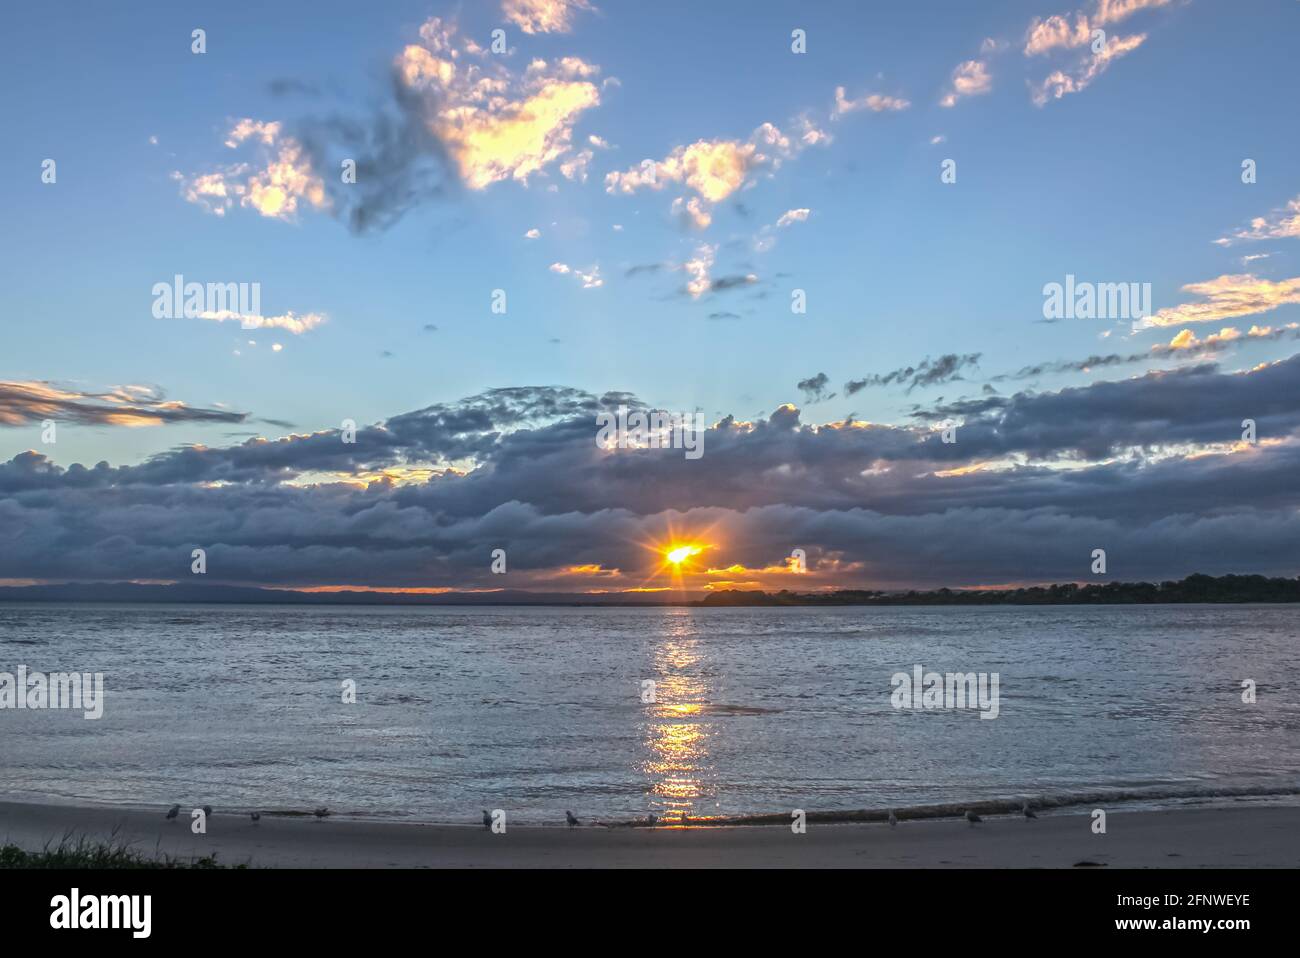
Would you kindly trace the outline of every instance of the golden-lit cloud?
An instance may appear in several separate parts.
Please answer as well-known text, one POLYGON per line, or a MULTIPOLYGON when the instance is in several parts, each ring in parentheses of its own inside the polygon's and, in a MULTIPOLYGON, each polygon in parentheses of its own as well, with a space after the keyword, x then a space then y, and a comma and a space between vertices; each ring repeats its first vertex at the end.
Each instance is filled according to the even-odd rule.
POLYGON ((1300 303, 1300 276, 1274 282, 1248 274, 1230 274, 1203 282, 1188 284, 1182 287, 1183 291, 1201 297, 1203 301, 1183 304, 1161 310, 1134 325, 1136 329, 1219 321, 1268 312, 1282 305, 1300 303))
POLYGON ((265 217, 284 220, 294 220, 301 202, 315 208, 328 207, 323 181, 313 170, 302 146, 296 139, 283 133, 281 123, 242 118, 234 122, 224 143, 229 149, 238 149, 250 140, 260 145, 262 155, 259 163, 239 162, 211 172, 188 177, 176 171, 171 176, 181 183, 184 199, 222 217, 237 202, 240 206, 252 208, 265 217))
POLYGON ((247 420, 247 414, 218 408, 197 408, 175 400, 168 400, 154 387, 138 385, 115 386, 102 392, 89 392, 45 381, 0 381, 0 426, 15 426, 47 420, 78 423, 84 425, 155 426, 176 422, 203 422, 238 423, 247 420))
POLYGON ((575 12, 596 10, 588 0, 503 0, 502 12, 506 19, 516 25, 526 34, 547 33, 567 33, 571 31, 575 12))
POLYGON ((564 176, 584 179, 588 157, 571 158, 573 127, 582 113, 600 103, 599 89, 592 81, 600 68, 573 56, 550 61, 536 58, 517 76, 471 40, 458 38, 455 25, 434 17, 420 28, 421 43, 408 45, 396 59, 397 75, 407 88, 425 98, 429 129, 446 147, 464 184, 477 190, 508 178, 526 184, 530 177, 556 161, 569 157, 564 176))
POLYGON ((1300 195, 1281 208, 1272 211, 1266 216, 1256 217, 1251 220, 1249 228, 1239 230, 1231 235, 1214 240, 1218 245, 1229 245, 1238 241, 1293 238, 1300 238, 1300 195))
POLYGON ((1032 21, 1028 30, 1024 52, 1026 56, 1044 55, 1058 49, 1072 49, 1081 47, 1091 42, 1094 30, 1122 22, 1140 10, 1166 6, 1171 0, 1098 0, 1092 14, 1077 10, 1073 15, 1053 15, 1043 19, 1035 17, 1032 21))
POLYGON ((986 62, 978 60, 968 60, 958 65, 953 72, 949 89, 940 100, 941 107, 952 107, 962 98, 986 94, 992 90, 992 79, 988 72, 986 62))
POLYGON ((649 159, 624 171, 612 171, 605 176, 606 193, 631 195, 642 189, 658 191, 670 186, 683 187, 693 192, 695 196, 679 196, 673 201, 672 212, 697 229, 705 229, 712 221, 711 207, 741 189, 753 185, 757 171, 779 169, 784 160, 796 155, 808 146, 828 144, 830 138, 805 117, 795 122, 799 131, 793 138, 770 122, 762 123, 747 140, 731 139, 698 140, 688 145, 679 145, 658 161, 649 159))
POLYGON ((1031 85, 1031 98, 1035 105, 1041 107, 1053 100, 1058 100, 1067 95, 1081 92, 1106 70, 1111 63, 1138 48, 1146 39, 1146 33, 1125 37, 1115 36, 1108 39, 1100 52, 1092 55, 1072 71, 1055 70, 1037 86, 1031 85))
POLYGON ((855 100, 847 98, 845 86, 837 86, 834 91, 835 105, 832 114, 833 119, 848 113, 866 109, 871 112, 902 111, 911 106, 910 101, 903 98, 879 94, 869 94, 855 100))

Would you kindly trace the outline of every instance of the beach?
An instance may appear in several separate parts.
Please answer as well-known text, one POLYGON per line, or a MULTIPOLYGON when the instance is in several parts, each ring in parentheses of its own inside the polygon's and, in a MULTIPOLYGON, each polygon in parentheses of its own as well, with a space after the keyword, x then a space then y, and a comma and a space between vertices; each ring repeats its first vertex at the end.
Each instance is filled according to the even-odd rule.
POLYGON ((1032 821, 1016 816, 990 817, 976 826, 960 820, 904 821, 892 828, 884 824, 810 824, 802 835, 785 826, 563 827, 507 825, 505 834, 493 834, 480 825, 416 824, 343 819, 266 816, 255 826, 247 814, 213 813, 205 836, 191 834, 186 808, 176 822, 164 820, 165 809, 136 809, 0 802, 0 840, 34 852, 65 839, 124 842, 145 856, 163 855, 184 860, 215 855, 219 864, 267 868, 843 868, 1300 868, 1300 807, 1280 805, 1196 807, 1108 812, 1106 835, 1092 833, 1090 810, 1054 813, 1032 821))

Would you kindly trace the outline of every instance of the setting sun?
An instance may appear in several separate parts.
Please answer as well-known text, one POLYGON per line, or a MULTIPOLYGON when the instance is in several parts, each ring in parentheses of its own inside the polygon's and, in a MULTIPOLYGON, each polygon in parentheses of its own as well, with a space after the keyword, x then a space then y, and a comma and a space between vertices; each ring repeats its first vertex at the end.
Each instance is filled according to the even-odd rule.
POLYGON ((674 565, 679 565, 689 558, 703 551, 702 547, 695 545, 683 545, 681 546, 676 546, 666 552, 666 558, 668 562, 674 565))

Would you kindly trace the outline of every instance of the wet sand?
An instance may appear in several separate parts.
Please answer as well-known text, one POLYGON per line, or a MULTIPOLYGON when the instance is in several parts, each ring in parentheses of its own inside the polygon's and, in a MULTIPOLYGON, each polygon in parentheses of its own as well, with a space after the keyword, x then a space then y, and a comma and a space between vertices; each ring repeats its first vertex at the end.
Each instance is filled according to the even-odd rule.
POLYGON ((809 824, 806 834, 794 834, 788 826, 557 827, 515 826, 498 836, 477 825, 433 825, 266 816, 254 826, 247 815, 214 813, 206 835, 192 835, 185 808, 177 822, 164 821, 164 810, 97 808, 0 802, 0 841, 34 851, 67 837, 124 842, 147 856, 161 854, 185 859, 215 854, 220 863, 267 867, 334 868, 592 868, 743 867, 900 868, 1072 868, 1083 862, 1113 868, 1300 867, 1300 807, 1274 806, 1181 808, 1155 811, 1109 810, 1106 835, 1093 835, 1087 812, 1046 814, 1033 822, 1015 817, 991 817, 977 825, 951 820, 904 821, 894 828, 881 824, 809 824))

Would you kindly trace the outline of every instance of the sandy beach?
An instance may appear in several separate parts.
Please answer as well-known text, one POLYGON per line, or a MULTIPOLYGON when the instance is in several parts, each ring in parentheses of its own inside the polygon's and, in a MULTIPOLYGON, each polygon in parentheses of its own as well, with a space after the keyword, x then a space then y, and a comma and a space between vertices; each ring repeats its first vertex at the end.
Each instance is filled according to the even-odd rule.
POLYGON ((1087 813, 1057 813, 1034 820, 995 816, 978 825, 949 820, 902 822, 895 829, 883 824, 810 824, 804 835, 781 826, 680 827, 512 827, 499 836, 477 826, 435 825, 264 816, 257 826, 245 815, 214 813, 205 836, 192 835, 187 821, 166 822, 163 810, 97 808, 0 802, 0 841, 34 851, 67 837, 127 842, 139 852, 186 858, 216 854, 220 863, 267 867, 330 868, 621 868, 629 867, 1010 868, 1072 868, 1084 862, 1112 868, 1300 867, 1300 807, 1274 806, 1181 808, 1156 811, 1110 811, 1105 835, 1093 835, 1087 813))

